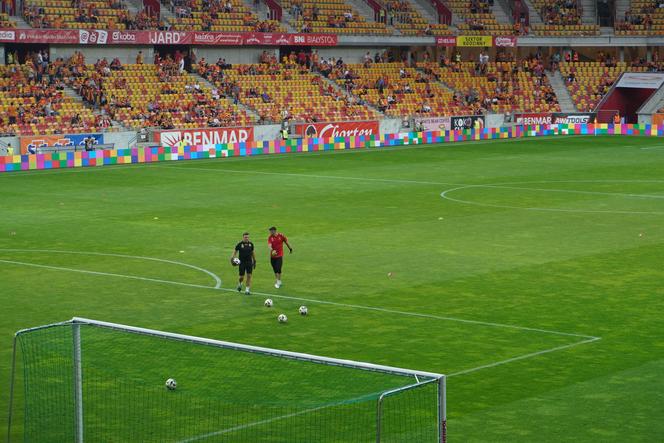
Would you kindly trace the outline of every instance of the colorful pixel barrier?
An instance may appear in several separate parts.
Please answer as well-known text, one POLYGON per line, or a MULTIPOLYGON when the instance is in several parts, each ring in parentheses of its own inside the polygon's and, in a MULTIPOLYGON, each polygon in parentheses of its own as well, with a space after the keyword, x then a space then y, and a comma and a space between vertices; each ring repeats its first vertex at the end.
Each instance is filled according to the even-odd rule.
POLYGON ((622 125, 604 124, 589 125, 583 124, 563 124, 559 125, 541 125, 475 129, 456 131, 409 133, 328 138, 312 138, 266 141, 255 141, 232 144, 204 145, 179 147, 157 147, 101 150, 86 152, 60 152, 26 155, 0 156, 0 172, 86 167, 110 165, 147 163, 169 161, 203 159, 288 153, 387 147, 405 145, 434 144, 464 141, 563 135, 610 135, 651 136, 660 137, 664 136, 664 126, 626 124, 622 125))

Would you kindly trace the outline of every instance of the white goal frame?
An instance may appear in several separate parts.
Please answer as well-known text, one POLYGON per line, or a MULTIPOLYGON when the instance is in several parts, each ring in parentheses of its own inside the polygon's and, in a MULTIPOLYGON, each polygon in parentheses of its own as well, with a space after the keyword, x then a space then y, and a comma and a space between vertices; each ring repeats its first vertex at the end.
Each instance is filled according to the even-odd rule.
POLYGON ((234 350, 316 363, 331 366, 337 366, 401 376, 412 376, 416 383, 381 393, 376 403, 376 442, 381 443, 381 419, 384 400, 388 397, 432 383, 436 383, 438 392, 437 405, 437 443, 447 443, 446 379, 444 374, 421 371, 363 362, 321 356, 205 338, 126 325, 79 317, 75 317, 71 320, 17 331, 14 337, 11 376, 7 438, 9 443, 11 435, 12 410, 14 394, 14 381, 16 362, 16 343, 19 335, 37 330, 60 326, 71 325, 73 334, 74 389, 76 428, 76 443, 83 443, 84 432, 83 421, 84 407, 82 399, 82 375, 80 326, 85 325, 117 330, 142 335, 152 336, 234 350))

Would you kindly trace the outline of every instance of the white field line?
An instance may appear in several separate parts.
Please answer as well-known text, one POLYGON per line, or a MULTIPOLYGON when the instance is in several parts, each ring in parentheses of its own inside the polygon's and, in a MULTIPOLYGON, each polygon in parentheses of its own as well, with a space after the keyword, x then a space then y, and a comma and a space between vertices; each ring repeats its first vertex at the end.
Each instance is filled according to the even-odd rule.
POLYGON ((451 197, 450 193, 466 189, 475 188, 492 188, 519 189, 556 192, 567 192, 571 193, 576 192, 583 194, 595 194, 613 196, 621 196, 643 198, 664 198, 664 196, 641 194, 601 193, 601 192, 583 191, 544 189, 521 188, 490 185, 465 185, 447 189, 441 193, 440 197, 446 200, 469 205, 484 207, 490 207, 506 209, 549 212, 572 213, 616 214, 635 215, 664 215, 664 212, 658 211, 636 211, 614 210, 595 210, 575 209, 555 208, 533 207, 526 207, 469 201, 451 197))
MULTIPOLYGON (((448 147, 502 143, 531 140, 535 137, 520 137, 522 138, 498 139, 476 141, 450 142, 439 144, 416 144, 392 146, 323 151, 299 152, 238 157, 219 157, 211 159, 198 159, 185 161, 208 162, 222 161, 227 162, 285 159, 299 157, 305 158, 326 155, 337 155, 396 151, 428 148, 435 149, 443 147, 448 147)), ((102 171, 120 170, 127 171, 138 168, 152 168, 175 162, 171 160, 167 161, 136 164, 110 165, 73 168, 67 168, 52 170, 14 171, 0 174, 0 178, 5 177, 17 177, 36 176, 67 173, 80 173, 94 171, 102 171)), ((593 135, 570 135, 564 136, 560 135, 540 138, 539 142, 563 140, 572 137, 580 138, 591 137, 593 135)))
POLYGON ((44 269, 64 271, 94 275, 119 278, 153 282, 160 283, 184 286, 211 289, 219 289, 223 290, 223 288, 214 288, 214 287, 167 280, 145 277, 112 273, 103 272, 56 266, 45 265, 11 260, 0 259, 0 263, 10 264, 33 267, 44 269))
MULTIPOLYGON (((189 443, 207 439, 213 437, 238 431, 284 419, 306 414, 337 405, 337 404, 325 405, 293 413, 236 426, 196 436, 179 441, 178 443, 189 443)), ((460 371, 446 375, 446 378, 463 375, 513 362, 527 359, 541 355, 567 349, 601 340, 598 336, 592 338, 569 344, 526 354, 500 361, 460 371)))
POLYGON ((452 377, 467 374, 484 369, 490 368, 521 360, 522 360, 557 351, 567 349, 581 345, 595 342, 602 339, 599 337, 594 337, 585 340, 544 350, 526 354, 500 361, 452 373, 447 375, 447 377, 452 377))
MULTIPOLYGON (((454 191, 472 187, 517 190, 565 193, 598 195, 643 198, 664 199, 664 195, 621 193, 564 189, 540 188, 535 188, 510 186, 514 184, 520 184, 537 183, 541 184, 552 183, 578 183, 575 181, 553 181, 521 182, 494 184, 468 184, 445 182, 423 181, 403 179, 392 179, 346 176, 323 175, 245 170, 230 169, 222 168, 205 168, 185 166, 161 165, 157 165, 156 168, 203 171, 244 174, 271 175, 295 177, 323 179, 380 182, 402 184, 431 185, 444 186, 456 186, 456 188, 447 190, 443 192, 444 194, 454 191)), ((630 183, 633 181, 627 180, 622 180, 623 183, 630 183)), ((610 183, 608 179, 597 182, 610 183)), ((652 182, 659 183, 664 181, 654 180, 652 182)), ((595 181, 582 181, 585 183, 591 183, 595 181)), ((648 179, 643 182, 651 182, 648 179)), ((635 182, 642 182, 639 179, 635 182)))
POLYGON ((327 405, 318 407, 270 418, 228 428, 215 431, 181 440, 177 443, 189 443, 206 439, 217 436, 239 431, 258 426, 271 423, 280 420, 302 415, 329 407, 327 405))
POLYGON ((639 148, 642 150, 649 150, 664 149, 664 145, 653 145, 655 146, 644 147, 639 148))
MULTIPOLYGON (((354 309, 359 309, 398 315, 447 321, 469 324, 518 330, 587 339, 594 339, 598 337, 581 334, 506 324, 473 320, 422 313, 396 310, 385 308, 328 301, 315 299, 252 291, 252 294, 269 297, 300 301, 354 309)), ((11 264, 46 269, 79 273, 102 276, 139 280, 197 288, 235 293, 236 289, 208 286, 190 283, 128 275, 56 266, 45 265, 27 262, 0 259, 0 263, 11 264)))
MULTIPOLYGON (((218 275, 206 269, 186 263, 172 260, 141 256, 129 255, 112 253, 90 252, 79 251, 61 250, 39 249, 0 248, 0 252, 42 253, 69 254, 79 255, 102 256, 125 258, 158 262, 172 264, 189 268, 199 271, 208 275, 215 280, 214 290, 221 287, 222 281, 218 275)), ((139 279, 143 277, 135 277, 139 279)))

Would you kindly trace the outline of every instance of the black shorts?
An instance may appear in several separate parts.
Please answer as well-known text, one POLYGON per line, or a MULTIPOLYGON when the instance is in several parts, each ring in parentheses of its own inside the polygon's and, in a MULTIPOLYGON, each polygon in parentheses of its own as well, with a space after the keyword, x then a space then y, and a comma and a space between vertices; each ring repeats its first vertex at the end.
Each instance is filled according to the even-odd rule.
POLYGON ((249 261, 247 262, 241 261, 239 265, 239 275, 244 277, 245 273, 246 273, 250 275, 252 274, 253 268, 253 262, 249 261))
POLYGON ((283 261, 283 257, 277 257, 275 258, 271 258, 271 264, 274 271, 274 273, 281 273, 283 261))

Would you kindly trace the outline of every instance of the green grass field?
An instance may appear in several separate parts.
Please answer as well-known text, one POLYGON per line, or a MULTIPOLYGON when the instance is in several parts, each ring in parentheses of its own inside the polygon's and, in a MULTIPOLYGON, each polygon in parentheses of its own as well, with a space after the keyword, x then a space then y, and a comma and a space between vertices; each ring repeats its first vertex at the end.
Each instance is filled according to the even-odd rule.
MULTIPOLYGON (((656 138, 578 136, 407 147, 370 151, 318 153, 7 174, 0 174, 0 300, 4 308, 0 321, 0 382, 9 382, 12 336, 16 330, 79 316, 205 337, 448 374, 448 434, 451 441, 664 441, 664 145, 656 138), (145 257, 194 265, 221 277, 223 289, 233 289, 237 275, 227 260, 244 230, 250 231, 257 248, 258 265, 251 297, 229 290, 214 290, 215 278, 201 270, 145 257), (289 237, 295 253, 285 257, 284 286, 276 291, 267 255, 267 228, 274 224, 289 237), (284 311, 290 318, 286 325, 277 324, 276 315, 284 311), (276 301, 273 309, 262 307, 267 293, 276 301), (309 317, 296 315, 301 303, 309 306, 309 317)), ((169 368, 152 372, 160 393, 169 368)), ((320 395, 333 401, 345 397, 340 388, 320 395)), ((142 353, 127 345, 127 359, 139 361, 142 353)), ((8 391, 1 388, 0 411, 7 411, 8 391)), ((107 367, 122 371, 122 352, 107 367)), ((255 367, 246 367, 246 377, 264 378, 255 367)), ((42 441, 58 441, 44 428, 42 441)), ((17 423, 12 436, 19 440, 23 427, 17 423)), ((285 400, 294 386, 284 385, 285 400)), ((103 418, 104 401, 95 406, 103 418)), ((188 378, 179 378, 184 393, 188 378)), ((142 423, 117 423, 139 428, 142 423)), ((261 396, 255 391, 246 400, 261 396)))

